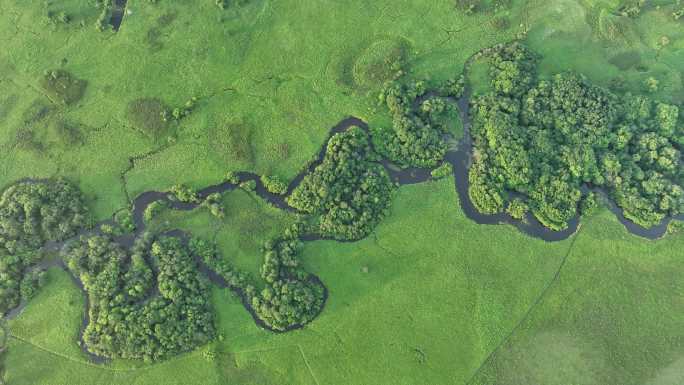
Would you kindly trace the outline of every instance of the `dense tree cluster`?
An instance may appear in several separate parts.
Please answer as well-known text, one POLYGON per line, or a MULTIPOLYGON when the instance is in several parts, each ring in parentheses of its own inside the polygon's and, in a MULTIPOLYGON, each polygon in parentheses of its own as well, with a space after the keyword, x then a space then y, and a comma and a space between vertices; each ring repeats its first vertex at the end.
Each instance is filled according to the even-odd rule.
POLYGON ((262 175, 260 179, 266 190, 274 194, 283 195, 287 192, 288 186, 278 178, 275 176, 262 175))
POLYGON ((0 198, 0 313, 6 313, 9 309, 18 306, 22 293, 31 293, 40 277, 38 272, 30 272, 31 267, 39 257, 39 249, 48 241, 61 241, 75 236, 78 230, 91 224, 90 218, 80 191, 74 186, 64 180, 56 180, 19 182, 7 188, 0 198))
POLYGON ((261 271, 261 275, 267 285, 261 292, 251 298, 253 308, 258 316, 273 329, 282 331, 295 326, 300 326, 309 322, 321 311, 324 301, 324 288, 322 284, 302 268, 297 257, 301 243, 297 238, 300 229, 288 233, 292 236, 269 241, 264 248, 264 261, 261 271))
POLYGON ((90 352, 104 357, 155 360, 192 349, 213 339, 215 334, 213 315, 209 301, 208 285, 199 275, 194 258, 178 238, 164 237, 154 240, 148 235, 140 238, 129 254, 109 238, 98 236, 91 236, 69 245, 64 257, 68 267, 82 282, 89 299, 89 321, 82 338, 90 352))
POLYGON ((354 127, 347 131, 333 136, 328 143, 323 161, 313 172, 305 177, 301 183, 286 200, 291 206, 301 211, 315 215, 319 218, 318 229, 322 235, 340 239, 354 240, 362 238, 369 234, 389 208, 393 186, 385 169, 380 165, 369 161, 373 156, 367 133, 362 128, 354 127))
MULTIPOLYGON (((395 81, 387 85, 380 95, 380 101, 386 105, 392 117, 392 128, 379 128, 373 131, 373 143, 375 148, 379 153, 398 165, 405 167, 435 167, 443 158, 447 149, 447 145, 444 139, 447 130, 445 126, 439 123, 439 117, 449 108, 441 97, 428 95, 425 82, 420 81, 405 83, 401 81, 395 81)), ((457 93, 459 86, 458 82, 444 87, 451 93, 457 93)))
POLYGON ((509 212, 521 217, 523 204, 547 227, 558 230, 566 228, 569 220, 578 214, 578 206, 587 196, 585 186, 603 187, 624 211, 626 217, 643 226, 652 226, 667 216, 679 213, 683 209, 682 172, 680 168, 680 146, 684 142, 678 107, 653 101, 645 97, 628 95, 619 97, 575 74, 560 74, 545 80, 536 80, 536 62, 533 54, 521 44, 515 43, 493 51, 489 56, 493 91, 473 100, 473 125, 474 159, 469 175, 471 200, 481 212, 500 213, 510 204, 509 212), (511 201, 511 192, 523 197, 522 201, 511 201))

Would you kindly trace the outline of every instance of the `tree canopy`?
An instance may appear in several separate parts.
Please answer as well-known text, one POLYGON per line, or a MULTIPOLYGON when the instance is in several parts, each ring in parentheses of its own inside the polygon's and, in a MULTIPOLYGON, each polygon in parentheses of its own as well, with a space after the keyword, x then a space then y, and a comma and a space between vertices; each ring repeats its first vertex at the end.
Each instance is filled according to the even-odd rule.
POLYGON ((512 193, 522 194, 524 203, 543 224, 555 230, 565 229, 569 220, 578 214, 578 204, 588 196, 588 187, 603 187, 623 210, 626 217, 643 226, 651 226, 660 222, 664 217, 680 213, 683 207, 682 180, 680 147, 683 139, 678 107, 654 101, 642 96, 616 95, 604 88, 592 84, 583 76, 572 73, 559 74, 547 79, 538 79, 536 71, 536 57, 523 45, 515 42, 492 51, 489 56, 492 91, 472 101, 472 135, 474 147, 473 162, 469 175, 471 200, 481 212, 499 213, 512 203, 512 193))

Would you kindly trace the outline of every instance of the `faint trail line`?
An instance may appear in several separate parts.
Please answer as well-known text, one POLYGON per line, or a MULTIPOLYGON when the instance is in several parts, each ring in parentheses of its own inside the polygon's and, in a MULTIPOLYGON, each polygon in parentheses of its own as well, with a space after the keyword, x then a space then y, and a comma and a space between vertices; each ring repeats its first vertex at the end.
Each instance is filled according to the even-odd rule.
POLYGON ((317 385, 321 385, 320 384, 313 371, 307 359, 301 346, 301 345, 298 344, 296 345, 311 375, 317 385))
POLYGON ((507 343, 529 317, 539 304, 540 305, 548 292, 558 280, 561 272, 566 263, 573 248, 581 232, 581 226, 580 226, 570 244, 567 251, 553 277, 542 290, 530 307, 520 320, 501 341, 501 342, 494 347, 489 354, 473 374, 465 383, 467 385, 471 385, 477 376, 486 365, 489 364, 496 353, 503 345, 507 343))
POLYGON ((22 343, 29 345, 33 348, 55 356, 75 363, 109 372, 134 372, 147 370, 161 365, 168 364, 188 358, 198 354, 199 350, 196 350, 184 355, 180 355, 160 362, 135 368, 114 368, 102 365, 103 364, 97 364, 75 358, 49 349, 36 344, 21 337, 14 335, 10 335, 10 338, 14 339, 22 343))
MULTIPOLYGON (((195 356, 200 352, 200 348, 186 354, 180 355, 170 359, 136 368, 114 368, 82 360, 57 352, 36 344, 22 337, 10 334, 9 338, 16 340, 33 348, 68 361, 101 370, 112 372, 135 372, 147 370, 163 365, 179 361, 195 356)), ((297 348, 301 354, 307 368, 316 384, 320 385, 300 345, 289 345, 265 348, 237 351, 230 353, 235 355, 256 353, 273 351, 291 348, 297 348)))
POLYGON ((29 345, 34 348, 69 361, 84 365, 106 370, 119 371, 119 369, 107 368, 101 365, 91 363, 84 360, 80 360, 70 356, 64 355, 66 354, 59 353, 38 345, 30 341, 18 336, 14 335, 10 335, 10 338, 14 339, 22 343, 29 345))

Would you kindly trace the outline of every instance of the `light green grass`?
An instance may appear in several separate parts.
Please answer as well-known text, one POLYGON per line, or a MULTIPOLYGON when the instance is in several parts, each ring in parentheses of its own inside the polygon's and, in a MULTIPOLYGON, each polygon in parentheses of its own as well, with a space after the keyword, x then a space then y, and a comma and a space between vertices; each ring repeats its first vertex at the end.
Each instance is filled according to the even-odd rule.
POLYGON ((499 349, 477 378, 476 384, 513 384, 530 383, 559 384, 680 384, 684 378, 681 363, 684 356, 684 341, 681 331, 684 327, 681 311, 684 307, 684 292, 678 283, 684 269, 679 253, 684 243, 681 233, 656 242, 643 240, 627 234, 611 213, 606 210, 586 221, 559 278, 514 335, 511 340, 499 349))
POLYGON ((57 352, 62 355, 78 360, 85 361, 85 357, 76 343, 78 339, 81 321, 85 311, 83 295, 74 283, 68 273, 59 268, 50 268, 47 273, 46 284, 30 302, 18 317, 8 323, 12 340, 19 339, 48 351, 57 352))
MULTIPOLYGON (((600 11, 616 6, 616 1, 514 0, 508 14, 512 28, 495 32, 491 12, 467 17, 453 10, 453 0, 306 1, 251 0, 247 7, 220 12, 212 1, 189 2, 129 0, 129 11, 118 34, 95 32, 95 13, 89 0, 52 1, 51 11, 66 11, 74 20, 68 25, 49 26, 43 1, 0 0, 0 188, 24 177, 68 176, 80 185, 99 220, 127 205, 120 174, 129 167, 129 157, 141 157, 125 178, 131 195, 184 182, 196 188, 219 182, 227 170, 249 170, 289 180, 319 151, 330 127, 346 116, 355 115, 377 126, 390 123, 376 101, 378 83, 366 82, 353 72, 388 41, 405 41, 411 77, 427 77, 435 83, 457 75, 468 56, 482 48, 514 38, 521 23, 530 30, 526 43, 543 55, 542 76, 571 69, 607 86, 617 77, 624 78, 625 90, 641 92, 644 79, 654 75, 662 85, 654 97, 667 101, 684 102, 684 29, 662 9, 650 8, 635 20, 625 21, 629 42, 600 35, 600 11), (171 126, 172 141, 146 138, 125 115, 130 100, 157 97, 170 106, 180 106, 193 96, 200 98, 192 115, 171 126), (43 71, 61 68, 88 82, 83 99, 71 106, 55 106, 37 121, 27 113, 38 104, 52 105, 39 87, 43 71), (80 126, 82 145, 65 145, 53 131, 59 120, 80 126), (28 127, 44 148, 43 152, 16 147, 17 133, 28 127), (671 40, 666 48, 655 47, 663 35, 671 40), (176 16, 169 25, 160 25, 160 17, 176 16)), ((482 384, 683 384, 682 318, 681 265, 675 253, 684 241, 680 233, 654 243, 629 236, 610 214, 602 213, 583 222, 578 238, 550 244, 530 238, 507 226, 478 226, 463 216, 451 180, 401 188, 390 215, 370 238, 354 243, 316 242, 305 245, 303 262, 324 281, 331 294, 321 316, 303 330, 277 335, 259 329, 236 298, 218 287, 212 293, 222 340, 158 364, 118 361, 102 367, 87 363, 76 343, 84 301, 66 273, 51 269, 48 284, 10 326, 13 335, 5 359, 6 381, 12 384, 393 384, 462 384, 473 377, 482 384), (569 250, 570 254, 558 280, 544 293, 569 250), (495 357, 477 370, 495 348, 495 357), (541 302, 525 315, 543 292, 541 302), (204 352, 217 351, 213 361, 204 352)), ((166 214, 160 218, 200 236, 216 237, 224 256, 241 268, 256 274, 262 260, 257 246, 292 218, 251 199, 244 192, 226 195, 227 220, 214 220, 206 211, 166 214)))
POLYGON ((227 170, 249 170, 290 179, 316 154, 332 125, 352 114, 371 121, 380 115, 375 101, 380 84, 362 85, 345 81, 358 60, 362 60, 382 41, 406 41, 408 62, 418 77, 428 76, 437 81, 458 75, 467 56, 481 48, 510 38, 517 29, 496 33, 482 27, 492 15, 464 16, 454 11, 451 1, 353 1, 339 2, 319 0, 307 2, 306 8, 293 1, 251 0, 247 6, 222 12, 211 2, 152 2, 131 0, 128 5, 131 14, 126 16, 119 33, 97 32, 94 25, 97 14, 88 0, 70 0, 50 5, 50 11, 66 11, 74 19, 69 25, 49 25, 44 2, 1 0, 0 33, 4 48, 0 54, 0 91, 12 99, 0 98, 0 165, 0 187, 20 178, 65 175, 76 180, 86 193, 99 220, 127 204, 119 176, 129 165, 127 158, 147 154, 166 143, 147 138, 134 128, 125 113, 129 102, 139 98, 158 98, 170 106, 181 106, 193 95, 200 99, 194 112, 173 128, 175 143, 156 155, 141 159, 127 176, 129 191, 133 195, 152 189, 162 190, 181 182, 197 187, 217 182, 227 170), (85 144, 68 148, 47 142, 43 154, 13 147, 13 139, 24 124, 21 116, 36 99, 48 102, 38 84, 44 70, 61 68, 88 82, 83 99, 72 106, 56 108, 44 121, 28 126, 40 140, 49 125, 45 122, 61 119, 83 126, 85 144), (226 143, 226 133, 237 124, 242 125, 254 158, 239 157, 226 143), (162 17, 171 23, 159 25, 162 17), (461 30, 456 35, 444 31, 461 30))
MULTIPOLYGON (((356 243, 341 244, 331 241, 319 241, 306 244, 303 258, 308 269, 318 274, 329 289, 330 297, 322 314, 303 330, 278 335, 259 329, 237 299, 224 290, 216 289, 214 295, 222 341, 217 342, 217 349, 240 356, 250 352, 250 360, 258 360, 268 373, 295 373, 290 384, 309 383, 312 376, 321 384, 363 384, 367 383, 408 384, 424 381, 435 383, 463 382, 523 315, 541 290, 552 277, 570 246, 571 240, 551 244, 529 238, 508 226, 480 226, 465 218, 459 208, 452 179, 439 182, 403 187, 398 194, 392 213, 377 229, 377 235, 356 243)), ((18 361, 40 359, 29 347, 9 349, 7 366, 16 380, 29 373, 16 366, 18 361)), ((118 383, 108 376, 90 373, 92 368, 65 360, 62 364, 91 380, 87 383, 118 383)), ((172 367, 194 371, 207 365, 193 354, 180 357, 172 367)), ((152 383, 160 380, 161 372, 152 372, 155 367, 138 369, 152 383)), ((49 378, 28 377, 39 383, 49 383, 49 378)))

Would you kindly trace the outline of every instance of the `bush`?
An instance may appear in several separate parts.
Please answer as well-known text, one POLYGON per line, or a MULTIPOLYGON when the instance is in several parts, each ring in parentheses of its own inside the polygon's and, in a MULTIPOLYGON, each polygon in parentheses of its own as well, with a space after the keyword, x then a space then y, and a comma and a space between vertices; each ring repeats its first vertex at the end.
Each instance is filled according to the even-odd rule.
POLYGON ((145 208, 143 215, 144 220, 149 222, 163 210, 167 207, 167 204, 163 201, 155 201, 151 203, 145 208))
POLYGON ((127 115, 130 122, 138 129, 151 138, 158 139, 167 133, 170 112, 167 106, 157 99, 144 98, 137 99, 129 103, 127 110, 127 115))
POLYGON ((265 175, 261 177, 261 181, 264 186, 266 190, 274 194, 280 195, 284 195, 287 191, 288 186, 284 182, 280 181, 277 177, 273 176, 267 176, 265 175))
POLYGON ((256 188, 256 181, 254 180, 247 180, 249 181, 244 181, 239 184, 239 187, 246 191, 254 191, 256 188))
POLYGON ((192 189, 186 185, 182 184, 178 184, 171 187, 170 191, 176 199, 182 202, 191 203, 198 203, 199 199, 197 193, 192 189))
POLYGON ((76 78, 68 72, 61 70, 52 70, 50 71, 46 71, 40 82, 41 86, 50 99, 66 105, 70 105, 76 103, 82 98, 88 82, 76 78))
POLYGON ((445 162, 437 168, 432 170, 431 173, 431 177, 434 179, 441 179, 453 175, 453 168, 451 164, 446 162, 445 162))
POLYGON ((511 201, 508 205, 506 212, 513 218, 519 220, 523 220, 527 214, 529 208, 527 204, 521 199, 516 198, 511 201))
POLYGON ((202 206, 208 208, 211 214, 216 217, 221 219, 225 217, 224 207, 222 203, 222 199, 221 194, 217 193, 213 193, 206 198, 202 203, 202 206))

